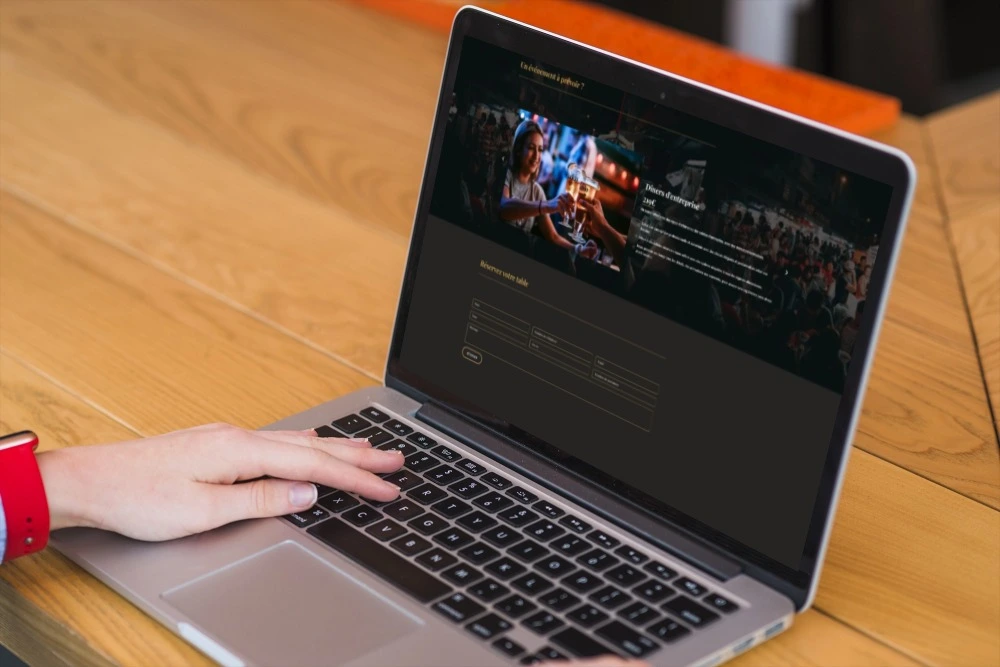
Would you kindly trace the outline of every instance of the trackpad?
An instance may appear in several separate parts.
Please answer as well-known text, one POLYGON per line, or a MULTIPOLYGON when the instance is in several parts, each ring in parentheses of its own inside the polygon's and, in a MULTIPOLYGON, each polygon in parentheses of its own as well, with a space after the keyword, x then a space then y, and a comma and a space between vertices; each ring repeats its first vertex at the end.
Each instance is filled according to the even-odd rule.
POLYGON ((420 621, 352 578, 342 573, 294 543, 286 542, 164 593, 162 597, 230 650, 256 663, 268 665, 299 664, 343 664, 388 644, 420 628, 420 621))

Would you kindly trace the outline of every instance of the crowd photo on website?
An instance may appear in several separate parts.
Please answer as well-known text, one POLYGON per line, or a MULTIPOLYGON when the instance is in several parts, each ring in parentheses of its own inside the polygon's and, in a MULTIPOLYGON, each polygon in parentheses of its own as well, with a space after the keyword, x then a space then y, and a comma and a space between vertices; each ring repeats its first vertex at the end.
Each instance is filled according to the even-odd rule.
POLYGON ((766 202, 761 193, 742 188, 742 195, 721 203, 711 224, 742 262, 749 262, 754 267, 742 270, 743 276, 760 288, 749 293, 723 285, 717 287, 719 301, 716 316, 720 335, 739 348, 836 391, 842 390, 865 307, 879 243, 878 226, 858 207, 848 191, 855 186, 847 174, 826 173, 823 168, 812 164, 806 169, 794 169, 795 173, 806 171, 813 174, 809 180, 784 188, 781 200, 766 202))

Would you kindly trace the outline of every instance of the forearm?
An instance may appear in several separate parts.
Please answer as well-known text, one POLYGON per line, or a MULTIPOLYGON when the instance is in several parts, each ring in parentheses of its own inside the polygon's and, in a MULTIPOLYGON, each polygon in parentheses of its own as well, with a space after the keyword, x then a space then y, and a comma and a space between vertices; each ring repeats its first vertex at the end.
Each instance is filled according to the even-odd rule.
POLYGON ((507 221, 533 217, 543 214, 550 213, 554 211, 552 207, 547 205, 547 202, 533 202, 512 198, 501 198, 500 205, 498 211, 501 220, 507 221))

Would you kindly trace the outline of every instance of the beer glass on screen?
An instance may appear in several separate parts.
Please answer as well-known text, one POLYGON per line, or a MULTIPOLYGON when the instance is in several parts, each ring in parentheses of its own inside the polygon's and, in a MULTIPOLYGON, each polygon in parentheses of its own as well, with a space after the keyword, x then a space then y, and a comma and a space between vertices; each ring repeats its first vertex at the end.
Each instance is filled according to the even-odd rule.
MULTIPOLYGON (((597 181, 581 173, 578 189, 578 192, 575 198, 578 202, 581 197, 591 203, 595 202, 597 193, 600 187, 597 181)), ((587 213, 582 207, 576 206, 575 211, 572 238, 579 243, 585 242, 585 237, 583 231, 587 222, 587 213)))

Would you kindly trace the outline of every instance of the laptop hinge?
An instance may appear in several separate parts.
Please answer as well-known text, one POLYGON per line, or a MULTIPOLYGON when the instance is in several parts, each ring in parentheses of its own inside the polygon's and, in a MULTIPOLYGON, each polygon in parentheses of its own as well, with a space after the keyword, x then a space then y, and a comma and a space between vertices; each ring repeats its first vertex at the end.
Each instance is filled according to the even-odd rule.
POLYGON ((625 530, 667 551, 695 567, 723 581, 730 579, 743 571, 741 564, 712 547, 700 542, 645 511, 606 492, 569 471, 533 453, 502 436, 473 423, 432 402, 427 402, 416 412, 416 418, 517 471, 553 492, 585 507, 625 530))

